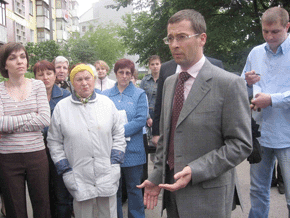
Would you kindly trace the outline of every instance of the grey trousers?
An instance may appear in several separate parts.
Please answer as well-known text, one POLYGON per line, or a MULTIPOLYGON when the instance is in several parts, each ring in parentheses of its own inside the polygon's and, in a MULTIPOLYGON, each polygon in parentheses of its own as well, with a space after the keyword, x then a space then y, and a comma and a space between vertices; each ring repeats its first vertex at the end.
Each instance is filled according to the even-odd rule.
POLYGON ((73 206, 75 215, 75 218, 116 218, 117 216, 117 204, 116 193, 114 196, 108 197, 99 197, 91 199, 84 201, 78 201, 74 200, 73 202, 73 206))

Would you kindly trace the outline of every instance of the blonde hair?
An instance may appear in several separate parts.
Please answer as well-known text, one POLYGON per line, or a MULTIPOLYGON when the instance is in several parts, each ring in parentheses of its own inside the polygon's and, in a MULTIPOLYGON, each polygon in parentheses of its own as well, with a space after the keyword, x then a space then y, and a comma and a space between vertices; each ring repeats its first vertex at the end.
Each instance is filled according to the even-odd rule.
POLYGON ((110 69, 108 65, 105 61, 101 60, 99 60, 95 62, 94 66, 96 67, 97 64, 101 65, 100 66, 105 68, 108 73, 110 69))

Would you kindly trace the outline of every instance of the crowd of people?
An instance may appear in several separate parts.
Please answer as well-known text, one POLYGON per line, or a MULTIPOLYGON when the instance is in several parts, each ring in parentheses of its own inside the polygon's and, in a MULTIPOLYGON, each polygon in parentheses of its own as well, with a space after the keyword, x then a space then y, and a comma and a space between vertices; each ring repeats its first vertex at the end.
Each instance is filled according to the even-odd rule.
POLYGON ((231 217, 231 210, 240 203, 235 167, 251 155, 260 155, 262 159, 251 165, 250 172, 251 183, 250 196, 251 201, 250 218, 268 217, 270 200, 269 196, 273 172, 277 159, 279 164, 278 177, 283 178, 278 184, 280 194, 285 193, 288 210, 290 211, 290 142, 289 138, 290 108, 290 69, 289 65, 290 43, 288 32, 290 25, 288 12, 279 6, 265 10, 261 20, 263 36, 266 42, 252 49, 248 57, 241 77, 225 71, 220 60, 204 56, 204 48, 207 39, 205 18, 197 11, 189 9, 179 11, 168 20, 167 35, 163 40, 169 47, 174 59, 161 65, 161 58, 155 54, 148 58, 148 66, 150 73, 143 78, 139 89, 136 84, 138 77, 134 62, 123 57, 114 64, 115 81, 108 78, 110 68, 104 60, 98 60, 92 65, 85 63, 77 63, 70 68, 68 58, 57 56, 52 62, 40 60, 33 67, 34 79, 24 78, 29 66, 29 56, 23 44, 12 42, 2 45, 0 53, 0 73, 7 80, 0 83, 0 183, 5 215, 10 218, 27 218, 26 183, 31 201, 34 217, 39 218, 92 218, 123 218, 122 202, 128 198, 128 218, 145 218, 145 208, 154 209, 158 201, 158 195, 162 193, 163 208, 167 210, 167 217, 215 217, 220 218, 231 217), (260 149, 254 149, 251 124, 252 117, 259 124, 261 133, 258 142, 260 149), (155 169, 147 176, 148 145, 156 146, 156 154, 151 157, 155 169), (249 104, 249 96, 254 97, 249 104))

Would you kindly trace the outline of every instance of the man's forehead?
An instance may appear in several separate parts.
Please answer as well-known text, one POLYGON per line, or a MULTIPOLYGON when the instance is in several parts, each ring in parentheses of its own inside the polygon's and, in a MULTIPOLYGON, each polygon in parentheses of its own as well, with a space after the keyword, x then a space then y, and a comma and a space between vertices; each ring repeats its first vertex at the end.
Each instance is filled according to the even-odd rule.
POLYGON ((270 29, 270 28, 273 29, 281 29, 286 28, 282 25, 281 21, 275 21, 271 22, 262 22, 262 29, 267 29, 265 28, 270 29))
POLYGON ((158 63, 162 62, 158 59, 154 59, 152 60, 151 60, 149 64, 158 63))
POLYGON ((170 32, 174 31, 182 33, 182 32, 189 31, 193 31, 191 23, 189 20, 181 20, 181 21, 173 23, 169 23, 167 27, 167 33, 170 34, 170 32))

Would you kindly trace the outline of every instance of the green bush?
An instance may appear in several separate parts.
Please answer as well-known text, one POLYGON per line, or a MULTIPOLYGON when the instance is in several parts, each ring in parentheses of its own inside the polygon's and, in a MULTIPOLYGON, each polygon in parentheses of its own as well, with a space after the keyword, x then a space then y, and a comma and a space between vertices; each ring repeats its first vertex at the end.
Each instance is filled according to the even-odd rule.
MULTIPOLYGON (((34 78, 34 73, 29 71, 27 71, 27 73, 25 75, 26 78, 34 78)), ((9 80, 8 79, 3 77, 0 73, 0 82, 5 81, 9 80)))
POLYGON ((146 74, 138 74, 138 80, 142 80, 145 75, 146 74))

